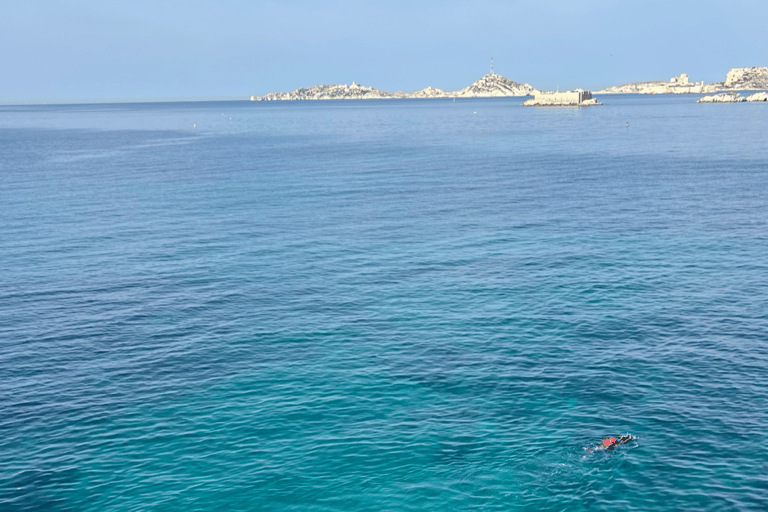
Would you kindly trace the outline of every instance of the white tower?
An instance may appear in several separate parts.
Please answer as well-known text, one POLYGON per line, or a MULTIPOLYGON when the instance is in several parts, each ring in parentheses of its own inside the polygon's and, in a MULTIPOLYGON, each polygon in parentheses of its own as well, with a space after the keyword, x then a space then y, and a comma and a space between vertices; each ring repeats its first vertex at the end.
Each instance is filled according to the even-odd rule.
POLYGON ((491 57, 491 63, 490 74, 492 75, 494 74, 493 65, 493 57, 491 57))

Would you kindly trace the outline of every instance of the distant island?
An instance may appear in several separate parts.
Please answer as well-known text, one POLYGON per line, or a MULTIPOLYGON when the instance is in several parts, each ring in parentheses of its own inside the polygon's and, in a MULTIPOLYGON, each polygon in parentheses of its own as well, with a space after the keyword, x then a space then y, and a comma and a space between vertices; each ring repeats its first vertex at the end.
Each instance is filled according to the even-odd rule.
POLYGON ((638 82, 610 87, 596 92, 596 94, 621 94, 625 93, 648 94, 708 94, 720 92, 743 90, 761 90, 768 89, 768 67, 753 67, 749 68, 733 68, 727 74, 725 81, 706 84, 702 82, 690 82, 688 75, 684 73, 676 77, 672 77, 668 82, 660 81, 638 82))
MULTIPOLYGON (((308 88, 300 88, 292 92, 275 92, 260 96, 250 96, 251 101, 315 100, 338 99, 390 99, 413 98, 473 98, 496 97, 519 97, 539 95, 546 92, 535 88, 529 84, 516 82, 499 74, 490 72, 469 86, 457 91, 447 91, 432 87, 428 87, 412 93, 383 91, 378 89, 357 84, 319 85, 308 88)), ((733 68, 727 74, 725 81, 706 84, 702 82, 690 82, 688 75, 684 73, 665 82, 660 81, 637 82, 610 87, 593 94, 707 94, 745 90, 768 90, 768 67, 752 67, 750 68, 733 68)))
POLYGON ((251 101, 300 100, 350 99, 383 99, 406 98, 468 98, 491 97, 526 96, 535 94, 538 90, 525 83, 518 83, 496 73, 489 73, 484 76, 469 86, 457 91, 448 92, 434 87, 428 87, 412 93, 398 92, 393 93, 357 84, 353 81, 351 85, 320 85, 309 88, 301 88, 291 92, 275 92, 262 96, 251 96, 251 101))
POLYGON ((556 92, 537 92, 534 98, 525 101, 521 106, 548 107, 593 106, 602 104, 592 97, 591 91, 576 90, 578 91, 556 92))
POLYGON ((596 92, 596 94, 675 94, 710 93, 720 91, 724 86, 723 82, 707 84, 703 82, 690 82, 687 74, 684 73, 676 77, 672 77, 668 82, 662 81, 655 81, 637 82, 614 86, 596 92))
POLYGON ((749 102, 768 102, 768 93, 764 92, 759 92, 746 97, 743 97, 739 92, 727 92, 714 95, 704 96, 697 101, 697 103, 726 103, 749 102))

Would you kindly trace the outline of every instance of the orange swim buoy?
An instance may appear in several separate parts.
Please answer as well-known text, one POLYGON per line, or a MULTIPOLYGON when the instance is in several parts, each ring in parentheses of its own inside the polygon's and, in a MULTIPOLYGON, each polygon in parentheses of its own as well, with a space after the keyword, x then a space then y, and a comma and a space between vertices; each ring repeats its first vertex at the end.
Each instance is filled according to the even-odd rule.
POLYGON ((603 442, 602 442, 605 447, 611 447, 617 443, 617 439, 613 437, 611 437, 604 439, 603 442))

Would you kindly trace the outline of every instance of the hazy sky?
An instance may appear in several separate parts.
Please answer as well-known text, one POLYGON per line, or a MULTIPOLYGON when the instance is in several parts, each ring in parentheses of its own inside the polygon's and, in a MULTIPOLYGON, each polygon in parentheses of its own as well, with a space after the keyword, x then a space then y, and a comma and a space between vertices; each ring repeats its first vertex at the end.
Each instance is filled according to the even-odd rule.
POLYGON ((413 91, 429 85, 451 90, 464 87, 488 72, 490 58, 494 57, 495 71, 511 79, 545 89, 581 87, 595 89, 632 81, 665 79, 686 71, 692 80, 722 81, 730 67, 768 66, 768 37, 764 31, 768 12, 767 0, 634 1, 630 0, 544 1, 443 0, 374 2, 365 0, 340 0, 279 2, 234 0, 110 0, 28 1, 7 3, 0 18, 0 101, 114 98, 199 97, 246 96, 328 83, 359 83, 391 91, 413 91))

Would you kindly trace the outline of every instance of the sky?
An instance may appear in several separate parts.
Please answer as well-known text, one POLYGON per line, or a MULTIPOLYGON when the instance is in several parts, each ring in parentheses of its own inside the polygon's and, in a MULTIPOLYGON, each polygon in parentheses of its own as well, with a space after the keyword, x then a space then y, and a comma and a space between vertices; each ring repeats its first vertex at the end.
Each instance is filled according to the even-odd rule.
POLYGON ((764 29, 768 0, 667 1, 603 0, 584 1, 408 0, 326 0, 322 1, 168 0, 30 0, 6 3, 0 20, 0 101, 69 101, 103 99, 243 98, 316 85, 354 82, 388 91, 413 91, 429 86, 450 90, 462 89, 488 72, 492 56, 496 73, 541 89, 601 88, 635 81, 666 80, 685 71, 692 81, 722 82, 731 67, 768 66, 768 38, 764 29))

